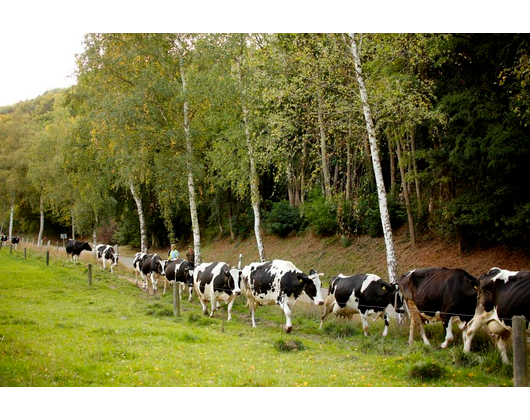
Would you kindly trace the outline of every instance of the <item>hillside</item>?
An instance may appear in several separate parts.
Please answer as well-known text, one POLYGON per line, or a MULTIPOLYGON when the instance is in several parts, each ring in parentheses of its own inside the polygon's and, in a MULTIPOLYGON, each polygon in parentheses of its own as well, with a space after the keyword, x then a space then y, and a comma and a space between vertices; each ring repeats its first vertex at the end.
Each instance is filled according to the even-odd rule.
MULTIPOLYGON (((283 239, 272 236, 264 236, 266 259, 284 259, 292 261, 296 266, 306 272, 313 268, 326 274, 325 281, 340 273, 348 274, 359 273, 373 273, 387 279, 386 257, 384 239, 364 236, 354 238, 350 247, 344 247, 338 237, 319 238, 310 233, 283 239)), ((462 268, 475 276, 479 276, 494 266, 512 270, 523 270, 530 269, 530 252, 522 250, 515 250, 502 246, 460 254, 456 244, 448 244, 439 240, 419 241, 415 249, 411 249, 405 230, 400 230, 394 237, 398 262, 398 272, 402 274, 411 269, 423 267, 437 267, 462 268)), ((203 261, 223 261, 236 266, 239 253, 243 254, 242 264, 245 265, 259 259, 253 236, 243 241, 220 240, 203 247, 203 261)))

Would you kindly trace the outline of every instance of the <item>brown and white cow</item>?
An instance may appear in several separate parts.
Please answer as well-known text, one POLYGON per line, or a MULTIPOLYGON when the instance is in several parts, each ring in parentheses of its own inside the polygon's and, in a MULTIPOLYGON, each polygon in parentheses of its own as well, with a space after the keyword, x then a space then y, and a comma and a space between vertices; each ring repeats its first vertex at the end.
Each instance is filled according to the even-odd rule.
POLYGON ((433 268, 415 269, 403 275, 399 282, 399 287, 408 313, 410 317, 409 346, 413 343, 415 326, 417 325, 425 344, 430 345, 425 333, 423 325, 425 321, 432 322, 443 322, 445 336, 445 340, 439 347, 446 348, 453 339, 452 325, 455 321, 460 329, 464 329, 473 316, 476 307, 478 283, 475 277, 461 269, 433 268))
POLYGON ((526 316, 526 327, 530 318, 530 271, 509 271, 494 267, 479 278, 479 286, 476 309, 473 318, 469 323, 469 328, 463 333, 464 343, 464 352, 470 352, 473 337, 482 326, 486 325, 489 331, 494 335, 496 343, 504 363, 509 363, 507 352, 511 336, 513 316, 526 316))

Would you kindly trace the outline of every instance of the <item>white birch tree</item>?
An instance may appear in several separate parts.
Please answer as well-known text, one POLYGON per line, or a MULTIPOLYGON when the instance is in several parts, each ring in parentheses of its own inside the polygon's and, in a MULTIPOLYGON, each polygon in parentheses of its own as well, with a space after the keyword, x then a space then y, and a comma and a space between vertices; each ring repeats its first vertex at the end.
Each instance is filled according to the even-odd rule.
MULTIPOLYGON (((250 133, 249 126, 248 108, 246 102, 246 91, 242 73, 242 62, 243 56, 236 57, 238 76, 238 80, 240 95, 240 99, 243 116, 244 129, 249 161, 249 180, 250 184, 251 200, 254 216, 254 229, 259 256, 262 263, 266 261, 264 248, 261 231, 260 203, 261 199, 259 189, 259 179, 254 154, 254 149, 250 133)), ((243 40, 242 48, 246 48, 244 37, 243 40)))
POLYGON ((187 170, 190 211, 192 226, 195 257, 195 265, 202 263, 201 252, 201 241, 200 230, 197 212, 196 197, 194 182, 193 163, 193 155, 192 140, 190 126, 188 99, 188 93, 185 74, 186 74, 184 62, 184 50, 182 41, 179 34, 175 39, 176 51, 178 55, 183 97, 183 120, 186 143, 186 162, 187 170))
POLYGON ((389 279, 390 283, 397 282, 398 278, 397 269, 397 261, 396 259, 389 213, 387 204, 386 193, 383 177, 374 125, 370 105, 369 105, 367 92, 362 72, 362 66, 359 52, 354 34, 350 32, 351 47, 355 68, 357 81, 358 83, 368 136, 378 196, 380 213, 386 248, 386 253, 389 279))

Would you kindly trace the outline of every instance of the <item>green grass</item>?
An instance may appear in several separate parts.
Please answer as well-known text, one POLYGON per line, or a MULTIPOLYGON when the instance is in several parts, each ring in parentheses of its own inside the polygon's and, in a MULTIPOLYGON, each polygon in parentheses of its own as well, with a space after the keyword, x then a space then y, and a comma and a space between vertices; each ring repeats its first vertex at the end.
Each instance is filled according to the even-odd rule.
MULTIPOLYGON (((319 330, 320 308, 300 303, 294 310, 292 335, 288 335, 279 327, 284 318, 278 306, 260 307, 257 312, 258 328, 252 329, 244 298, 239 298, 233 308, 233 320, 227 324, 225 305, 211 318, 204 316, 196 298, 190 303, 183 298, 181 318, 174 318, 172 310, 172 292, 151 296, 121 277, 93 269, 93 286, 88 285, 86 267, 82 264, 75 266, 60 259, 52 259, 49 267, 40 253, 29 252, 25 261, 20 251, 11 255, 2 248, 0 256, 2 290, 0 294, 0 386, 265 386, 269 387, 324 386, 512 386, 511 370, 502 366, 490 342, 480 344, 479 352, 463 356, 457 346, 444 350, 426 347, 418 341, 412 346, 407 346, 408 328, 392 324, 388 337, 381 338, 383 324, 381 320, 371 324, 371 335, 365 338, 359 321, 350 322, 329 316, 323 329, 319 330), (422 373, 422 366, 432 367, 433 361, 442 374, 422 373)), ((443 341, 441 324, 425 327, 433 345, 443 341)))

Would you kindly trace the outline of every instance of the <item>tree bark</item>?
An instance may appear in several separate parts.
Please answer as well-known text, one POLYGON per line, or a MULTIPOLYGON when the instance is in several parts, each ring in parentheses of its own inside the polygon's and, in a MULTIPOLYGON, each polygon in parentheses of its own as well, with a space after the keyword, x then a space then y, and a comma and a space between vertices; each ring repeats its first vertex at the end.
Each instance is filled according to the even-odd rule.
POLYGON ((396 146, 396 152, 398 160, 398 164, 400 172, 402 185, 402 189, 405 201, 408 221, 410 240, 411 238, 411 244, 414 248, 416 246, 415 241, 415 236, 414 225, 411 208, 409 194, 405 179, 405 171, 401 156, 400 144, 397 141, 396 146))
POLYGON ((331 197, 331 183, 330 179, 329 158, 327 152, 327 140, 324 125, 322 106, 322 94, 319 88, 317 94, 318 119, 318 123, 320 134, 320 145, 321 151, 322 169, 324 185, 325 197, 331 197))
POLYGON ((394 192, 396 184, 396 170, 395 165, 394 154, 392 148, 392 143, 389 137, 388 140, 388 146, 390 165, 390 172, 391 190, 392 194, 394 192))
POLYGON ((15 200, 16 194, 14 190, 12 194, 12 199, 10 211, 10 217, 8 233, 8 238, 10 241, 13 236, 14 213, 15 205, 15 200))
POLYGON ((72 239, 75 240, 75 218, 73 213, 73 209, 72 211, 71 219, 72 221, 72 239))
POLYGON ((186 161, 188 176, 188 186, 191 218, 194 244, 195 258, 195 265, 198 265, 202 263, 201 251, 201 243, 200 230, 197 212, 196 195, 194 185, 193 162, 193 153, 190 126, 188 105, 187 96, 187 88, 185 74, 183 51, 182 43, 178 37, 176 40, 181 78, 184 100, 183 104, 184 122, 184 127, 186 143, 186 161))
POLYGON ((254 158, 254 152, 249 129, 248 114, 248 110, 245 103, 245 91, 242 78, 242 72, 240 59, 237 60, 238 72, 238 77, 240 92, 240 97, 243 115, 244 129, 249 158, 250 172, 250 181, 251 201, 254 214, 254 228, 258 252, 261 262, 266 262, 264 247, 261 235, 261 222, 259 209, 260 205, 259 180, 256 165, 254 158))
POLYGON ((143 210, 141 197, 137 193, 136 188, 131 180, 129 187, 137 208, 140 227, 141 245, 141 252, 147 252, 147 239, 146 224, 144 215, 143 210))
POLYGON ((42 244, 43 235, 44 225, 44 218, 43 201, 42 194, 40 197, 40 204, 39 208, 40 212, 40 225, 38 237, 38 245, 41 246, 42 244))
POLYGON ((389 279, 390 283, 394 283, 398 281, 397 268, 397 262, 394 247, 391 226, 386 197, 386 193, 378 151, 376 135, 366 89, 362 73, 362 66, 355 39, 354 34, 350 34, 351 42, 351 46, 360 93, 370 146, 372 157, 373 168, 376 181, 381 219, 385 241, 389 279))

